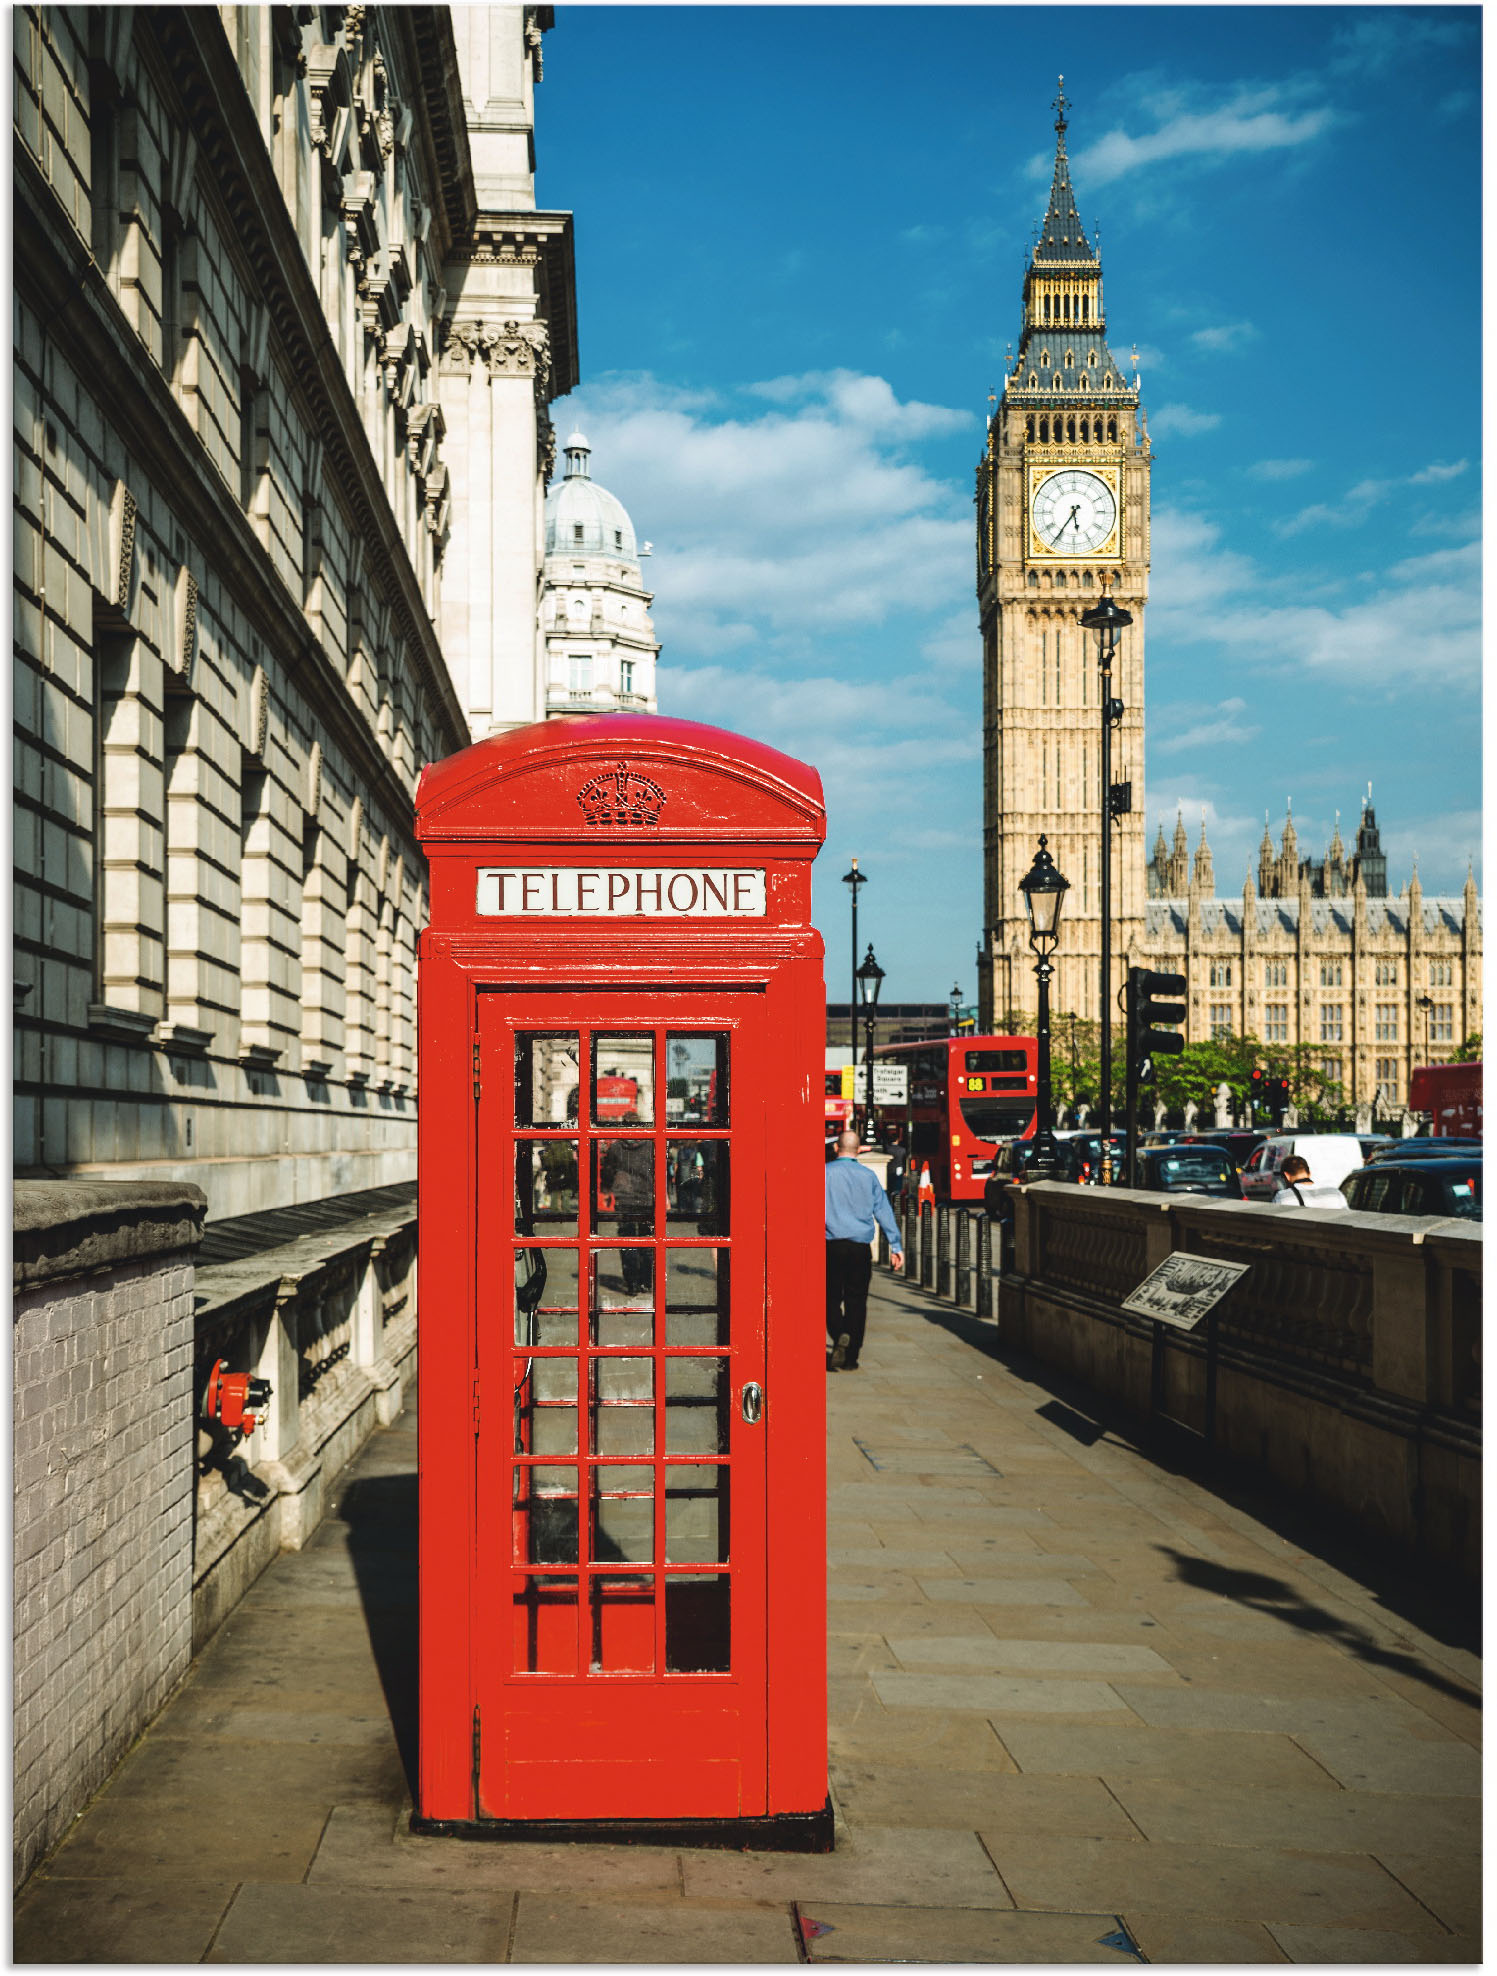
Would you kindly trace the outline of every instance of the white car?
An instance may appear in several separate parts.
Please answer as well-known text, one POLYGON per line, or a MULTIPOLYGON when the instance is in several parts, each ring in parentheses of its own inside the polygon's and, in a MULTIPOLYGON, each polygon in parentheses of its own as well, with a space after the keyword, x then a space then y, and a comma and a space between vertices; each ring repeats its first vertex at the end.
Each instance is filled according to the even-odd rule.
POLYGON ((1240 1175, 1244 1200, 1271 1202, 1280 1190, 1280 1171, 1286 1159, 1296 1154, 1309 1164, 1313 1185, 1337 1188, 1346 1177, 1363 1166, 1364 1156, 1360 1140, 1353 1134, 1286 1133, 1270 1136, 1253 1154, 1240 1175))

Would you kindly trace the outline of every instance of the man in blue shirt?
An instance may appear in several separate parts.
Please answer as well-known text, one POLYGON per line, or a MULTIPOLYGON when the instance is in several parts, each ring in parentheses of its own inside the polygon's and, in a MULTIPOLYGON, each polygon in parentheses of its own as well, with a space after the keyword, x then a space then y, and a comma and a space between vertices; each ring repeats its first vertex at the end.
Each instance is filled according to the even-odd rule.
POLYGON ((855 1132, 843 1132, 838 1143, 838 1157, 825 1167, 826 1319, 828 1336, 832 1339, 831 1369, 857 1370, 866 1326, 866 1307, 872 1267, 871 1246, 878 1226, 887 1234, 894 1268, 902 1266, 900 1236, 885 1193, 873 1171, 858 1161, 859 1141, 855 1132))

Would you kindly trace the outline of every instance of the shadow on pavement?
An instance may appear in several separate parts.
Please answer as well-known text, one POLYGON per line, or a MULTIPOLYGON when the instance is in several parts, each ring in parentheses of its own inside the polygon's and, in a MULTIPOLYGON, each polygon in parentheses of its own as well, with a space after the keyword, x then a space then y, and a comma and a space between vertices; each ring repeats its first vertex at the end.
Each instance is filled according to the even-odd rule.
POLYGON ((336 1511, 349 1529, 348 1544, 370 1639, 408 1786, 414 1798, 417 1777, 418 1671, 417 1475, 409 1473, 354 1478, 343 1493, 336 1511))
POLYGON ((1361 1660, 1418 1681, 1442 1693, 1479 1706, 1479 1698, 1469 1684, 1447 1678, 1412 1654, 1388 1650, 1356 1624, 1307 1600, 1293 1586, 1273 1576, 1224 1565, 1159 1544, 1154 1547, 1174 1564, 1177 1578, 1195 1588, 1226 1598, 1238 1605, 1264 1613, 1302 1631, 1322 1635, 1361 1660))
MULTIPOLYGON (((1037 1393, 1036 1413, 1087 1447, 1099 1441, 1140 1453, 1165 1473, 1180 1475, 1250 1516, 1290 1544, 1341 1571, 1371 1592, 1386 1612, 1420 1628, 1445 1645, 1480 1653, 1482 1634, 1481 1589, 1453 1581, 1442 1571, 1422 1568, 1417 1560, 1374 1550, 1362 1533, 1345 1528, 1330 1511, 1308 1512, 1292 1492, 1228 1456, 1190 1447, 1181 1435, 1118 1406, 1077 1379, 1001 1343, 995 1322, 929 1300, 929 1294, 914 1290, 915 1305, 926 1320, 962 1340, 1037 1393)), ((1431 1685, 1441 1685, 1430 1671, 1394 1655, 1383 1662, 1431 1685)), ((1339 1621, 1321 1612, 1321 1630, 1333 1635, 1339 1621)), ((1457 1682, 1448 1691, 1469 1701, 1472 1692, 1457 1682)), ((1365 1655, 1370 1661, 1384 1652, 1368 1638, 1365 1655)), ((1297 1597, 1288 1586, 1280 1588, 1291 1603, 1297 1597)))

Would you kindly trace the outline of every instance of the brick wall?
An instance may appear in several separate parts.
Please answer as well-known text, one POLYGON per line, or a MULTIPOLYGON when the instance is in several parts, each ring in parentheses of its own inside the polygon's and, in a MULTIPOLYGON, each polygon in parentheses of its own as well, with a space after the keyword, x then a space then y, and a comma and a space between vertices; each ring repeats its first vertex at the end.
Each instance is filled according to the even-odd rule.
POLYGON ((193 1244, 200 1229, 204 1196, 194 1187, 97 1183, 18 1183, 16 1201, 13 1402, 15 1481, 14 1544, 14 1843, 17 1880, 54 1844, 187 1669, 191 1646, 193 1554, 193 1244))

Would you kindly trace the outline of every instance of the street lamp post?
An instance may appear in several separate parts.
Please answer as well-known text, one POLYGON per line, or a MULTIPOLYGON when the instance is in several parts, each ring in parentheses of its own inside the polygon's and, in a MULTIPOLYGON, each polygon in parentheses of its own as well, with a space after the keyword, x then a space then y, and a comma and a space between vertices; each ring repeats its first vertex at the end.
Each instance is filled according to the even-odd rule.
POLYGON ((954 983, 949 997, 950 1013, 950 1035, 955 1038, 960 1032, 961 989, 958 983, 954 983))
POLYGON ((858 869, 858 861, 855 856, 851 861, 851 869, 840 881, 850 887, 851 909, 851 973, 852 981, 849 1010, 850 1024, 850 1046, 854 1063, 857 1055, 858 945, 857 919, 859 887, 869 881, 858 869))
POLYGON ((1111 579, 1109 573, 1102 572, 1103 597, 1100 603, 1080 617, 1080 626, 1097 632, 1100 681, 1101 734, 1100 741, 1101 835, 1099 876, 1101 925, 1099 1070, 1100 1074, 1099 1123, 1104 1149, 1111 1129, 1111 1026, 1112 1004, 1111 965, 1111 828, 1114 817, 1125 813, 1112 785, 1112 732, 1122 721, 1124 702, 1112 696, 1112 672, 1119 632, 1133 621, 1132 616, 1117 605, 1107 587, 1111 579))
POLYGON ((1038 957, 1035 969, 1038 982, 1037 1046, 1037 1115, 1032 1178, 1053 1178, 1057 1161, 1057 1149, 1054 1137, 1051 1068, 1049 986, 1053 971, 1050 959, 1057 942, 1064 894, 1070 882, 1058 871, 1048 851, 1046 837, 1042 835, 1031 867, 1020 884, 1030 925, 1029 944, 1038 957))
POLYGON ((885 972, 877 962, 870 942, 864 962, 855 971, 855 982, 862 1001, 866 1025, 864 1046, 866 1073, 865 1091, 866 1099, 863 1139, 865 1145, 872 1146, 875 1142, 874 1117, 874 1085, 873 1052, 876 1008, 885 972))

